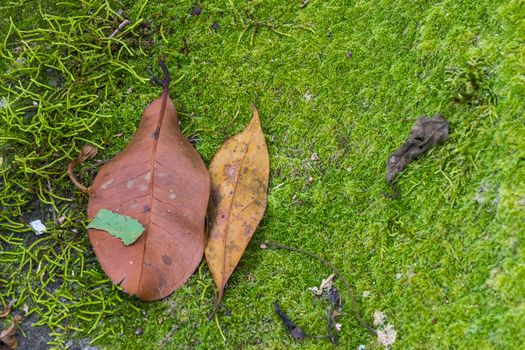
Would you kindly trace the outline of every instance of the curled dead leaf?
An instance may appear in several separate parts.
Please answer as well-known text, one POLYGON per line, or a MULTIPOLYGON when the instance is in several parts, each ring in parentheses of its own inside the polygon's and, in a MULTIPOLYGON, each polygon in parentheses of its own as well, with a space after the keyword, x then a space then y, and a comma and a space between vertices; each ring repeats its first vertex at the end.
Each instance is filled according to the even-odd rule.
POLYGON ((16 334, 17 325, 21 322, 23 318, 21 315, 16 315, 13 319, 11 323, 7 329, 1 331, 0 334, 0 345, 4 345, 8 347, 8 349, 12 350, 16 350, 18 346, 19 343, 16 334))
POLYGON ((448 139, 449 131, 449 126, 447 121, 440 113, 430 118, 422 117, 418 118, 414 124, 407 140, 389 156, 387 164, 386 180, 394 194, 385 196, 392 198, 397 198, 398 191, 394 184, 394 178, 400 172, 411 162, 419 156, 438 143, 448 139))
POLYGON ((4 309, 5 310, 0 311, 0 318, 4 318, 8 316, 11 312, 14 305, 17 301, 17 299, 12 299, 4 309))
POLYGON ((211 200, 208 217, 210 224, 209 235, 205 250, 206 259, 218 289, 218 300, 210 318, 216 311, 222 299, 226 283, 240 260, 255 230, 263 216, 267 201, 266 195, 269 175, 269 156, 263 132, 260 123, 258 112, 254 105, 252 119, 248 126, 240 133, 225 142, 217 152, 212 160, 209 168, 211 181, 211 200))

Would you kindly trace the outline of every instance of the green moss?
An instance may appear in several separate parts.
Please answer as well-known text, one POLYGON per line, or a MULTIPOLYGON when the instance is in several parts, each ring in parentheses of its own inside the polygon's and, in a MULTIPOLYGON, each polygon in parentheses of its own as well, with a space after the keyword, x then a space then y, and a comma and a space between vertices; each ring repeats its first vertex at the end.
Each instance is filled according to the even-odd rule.
MULTIPOLYGON (((224 339, 215 322, 204 321, 214 302, 214 284, 205 265, 186 285, 162 302, 146 303, 128 297, 109 283, 98 265, 85 234, 85 197, 76 191, 65 175, 66 164, 86 141, 100 147, 98 159, 111 159, 131 138, 145 106, 160 94, 159 88, 147 82, 149 66, 158 75, 157 61, 164 58, 176 82, 170 89, 186 135, 200 138, 196 146, 207 163, 224 139, 243 129, 250 117, 250 104, 257 103, 271 154, 271 174, 268 209, 254 241, 270 240, 311 250, 332 261, 353 284, 362 313, 370 323, 374 310, 383 310, 399 332, 395 348, 519 348, 524 340, 524 260, 525 142, 525 90, 524 7, 520 1, 369 2, 357 1, 345 5, 312 0, 302 9, 299 2, 228 1, 202 4, 202 15, 190 17, 193 1, 162 3, 85 1, 80 5, 42 1, 37 14, 32 3, 3 5, 0 29, 6 45, 0 48, 1 96, 9 105, 0 109, 0 156, 3 160, 0 179, 0 303, 18 298, 17 309, 27 302, 38 324, 52 329, 52 345, 62 348, 71 337, 88 337, 96 345, 113 349, 147 349, 162 344, 178 348, 332 348, 326 340, 293 341, 287 336, 271 307, 276 299, 307 333, 323 334, 325 305, 314 300, 306 289, 317 284, 330 273, 310 258, 280 251, 263 251, 251 243, 230 282, 219 319, 224 339), (451 124, 451 140, 411 164, 398 180, 401 198, 395 201, 383 198, 385 161, 411 130, 406 120, 442 111, 451 124), (37 217, 45 220, 49 232, 37 241, 26 224, 37 217), (126 17, 132 22, 112 41, 107 38, 126 17), (143 336, 134 335, 138 326, 144 329, 143 336)), ((357 323, 345 296, 341 348, 354 348, 361 344, 378 349, 377 343, 357 323)), ((96 173, 96 165, 82 167, 82 180, 88 184, 96 173)))

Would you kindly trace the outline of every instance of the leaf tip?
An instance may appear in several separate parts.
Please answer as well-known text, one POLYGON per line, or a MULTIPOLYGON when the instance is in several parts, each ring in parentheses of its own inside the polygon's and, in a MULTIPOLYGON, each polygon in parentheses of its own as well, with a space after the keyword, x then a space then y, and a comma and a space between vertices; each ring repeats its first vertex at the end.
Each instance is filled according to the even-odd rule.
POLYGON ((258 119, 259 117, 259 113, 256 107, 255 103, 253 103, 252 106, 252 114, 253 118, 254 118, 258 119))

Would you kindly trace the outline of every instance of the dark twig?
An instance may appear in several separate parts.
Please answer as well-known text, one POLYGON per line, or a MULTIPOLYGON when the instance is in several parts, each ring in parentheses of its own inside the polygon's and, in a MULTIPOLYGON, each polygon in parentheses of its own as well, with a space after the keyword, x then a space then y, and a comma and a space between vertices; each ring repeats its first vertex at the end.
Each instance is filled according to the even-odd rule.
POLYGON ((82 148, 80 153, 78 157, 72 160, 68 166, 67 173, 69 177, 76 187, 80 189, 82 192, 89 193, 89 188, 80 183, 74 174, 74 170, 77 165, 82 164, 86 160, 93 157, 97 154, 97 150, 94 146, 89 144, 85 144, 82 148))
POLYGON ((345 286, 353 306, 355 316, 359 323, 373 335, 376 336, 377 334, 376 330, 367 324, 362 318, 359 312, 358 306, 351 288, 348 282, 335 267, 329 262, 317 255, 311 252, 304 250, 275 243, 271 242, 264 242, 259 246, 263 249, 270 248, 286 250, 298 253, 307 255, 316 259, 331 269, 336 276, 341 279, 345 286))
POLYGON ((280 318, 290 334, 295 340, 299 340, 308 337, 294 322, 290 320, 290 319, 280 308, 277 302, 274 303, 274 308, 276 312, 280 318))

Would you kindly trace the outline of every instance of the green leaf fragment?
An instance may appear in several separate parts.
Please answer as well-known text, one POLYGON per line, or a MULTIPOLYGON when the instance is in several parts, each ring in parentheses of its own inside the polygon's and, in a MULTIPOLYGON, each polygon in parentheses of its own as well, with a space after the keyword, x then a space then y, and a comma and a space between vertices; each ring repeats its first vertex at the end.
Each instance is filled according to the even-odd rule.
POLYGON ((141 236, 144 231, 144 227, 136 220, 128 216, 119 214, 106 209, 100 209, 94 219, 88 224, 87 228, 103 230, 117 238, 121 239, 124 245, 131 245, 141 236))

